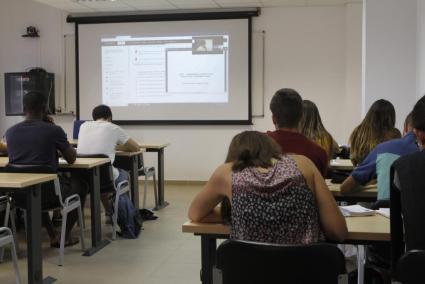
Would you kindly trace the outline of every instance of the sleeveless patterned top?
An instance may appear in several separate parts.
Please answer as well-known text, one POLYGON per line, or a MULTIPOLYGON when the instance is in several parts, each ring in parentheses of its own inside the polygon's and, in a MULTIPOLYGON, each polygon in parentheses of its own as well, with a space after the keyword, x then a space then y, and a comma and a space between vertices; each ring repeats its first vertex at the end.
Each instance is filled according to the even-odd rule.
POLYGON ((307 185, 304 177, 298 168, 294 159, 288 155, 283 155, 268 172, 260 172, 254 167, 250 167, 238 172, 232 172, 232 199, 231 222, 231 238, 241 240, 282 244, 307 244, 317 242, 323 239, 323 234, 320 227, 318 211, 313 193, 307 185))

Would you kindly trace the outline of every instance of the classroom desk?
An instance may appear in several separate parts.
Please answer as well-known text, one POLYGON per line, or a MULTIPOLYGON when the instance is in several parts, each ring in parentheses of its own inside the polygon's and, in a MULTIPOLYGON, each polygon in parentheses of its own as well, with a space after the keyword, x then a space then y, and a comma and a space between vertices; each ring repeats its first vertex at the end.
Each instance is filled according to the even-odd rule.
MULTIPOLYGON (((110 243, 106 240, 102 240, 101 235, 101 226, 100 199, 100 183, 99 168, 101 166, 111 162, 108 158, 77 158, 74 164, 68 164, 64 159, 59 159, 59 171, 67 171, 77 173, 82 173, 88 176, 89 187, 91 198, 90 197, 91 207, 91 229, 92 247, 86 250, 83 255, 86 256, 91 256, 110 243)), ((0 157, 0 168, 5 167, 8 163, 8 157, 0 157)))
POLYGON ((377 198, 377 186, 376 184, 370 185, 364 187, 364 190, 347 194, 342 194, 340 190, 340 184, 335 184, 333 183, 328 179, 327 178, 326 183, 329 189, 334 197, 336 201, 340 201, 353 202, 355 203, 360 202, 376 202, 377 198))
POLYGON ((49 277, 43 280, 42 261, 41 223, 41 184, 47 182, 51 181, 57 178, 57 174, 45 174, 11 173, 0 173, 0 192, 9 192, 26 191, 27 195, 26 205, 27 203, 27 255, 28 277, 28 283, 30 284, 53 283, 56 279, 49 277))
MULTIPOLYGON (((154 210, 159 210, 169 205, 169 204, 165 199, 165 192, 164 187, 165 183, 164 164, 164 149, 171 144, 169 143, 158 144, 146 143, 139 143, 140 148, 145 150, 147 152, 157 152, 157 162, 158 184, 158 206, 155 207, 154 210)), ((138 181, 135 175, 136 163, 137 162, 135 157, 130 160, 125 161, 124 157, 116 155, 116 160, 114 163, 118 160, 118 165, 124 165, 126 170, 130 168, 130 174, 131 184, 134 184, 134 190, 136 190, 136 185, 138 190, 138 181)), ((73 139, 68 141, 72 146, 77 146, 78 140, 73 139)), ((134 191, 132 196, 137 198, 132 200, 139 200, 138 195, 136 196, 135 191, 134 191)), ((140 207, 135 205, 136 209, 140 207)))
POLYGON ((333 170, 350 171, 351 171, 355 168, 354 167, 352 163, 351 160, 347 159, 334 159, 330 161, 330 163, 329 168, 333 170))
MULTIPOLYGON (((363 283, 364 273, 364 262, 365 256, 364 245, 379 243, 385 243, 390 241, 390 220, 380 215, 364 217, 347 217, 346 219, 348 230, 348 238, 342 243, 347 244, 354 244, 358 246, 359 258, 358 264, 359 270, 359 283, 363 283)), ((215 263, 217 243, 217 239, 226 239, 229 237, 230 229, 228 225, 213 223, 199 223, 188 221, 181 226, 184 233, 190 233, 201 236, 201 280, 203 284, 212 284, 212 269, 215 263)))
POLYGON ((164 187, 164 177, 165 179, 164 170, 164 150, 168 145, 169 147, 170 143, 158 144, 142 144, 144 143, 138 145, 142 148, 147 150, 145 151, 148 152, 157 152, 158 178, 158 206, 155 207, 154 210, 159 210, 169 205, 169 204, 166 200, 165 202, 164 187))
POLYGON ((59 171, 68 171, 72 173, 87 175, 88 179, 90 194, 91 220, 91 232, 92 246, 83 253, 83 256, 91 256, 103 248, 111 242, 107 240, 102 240, 101 225, 102 227, 101 218, 100 195, 100 167, 111 162, 109 158, 77 158, 73 164, 69 164, 62 159, 59 159, 59 171))

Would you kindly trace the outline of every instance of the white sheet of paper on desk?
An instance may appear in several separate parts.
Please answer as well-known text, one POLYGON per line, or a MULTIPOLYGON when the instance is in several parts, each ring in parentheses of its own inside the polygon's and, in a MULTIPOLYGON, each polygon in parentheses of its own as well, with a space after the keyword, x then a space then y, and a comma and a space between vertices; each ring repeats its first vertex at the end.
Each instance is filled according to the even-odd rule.
POLYGON ((351 217, 368 216, 375 215, 376 212, 375 211, 364 207, 359 205, 351 205, 347 206, 340 206, 340 209, 343 215, 347 217, 351 217))
POLYGON ((388 208, 378 208, 380 209, 376 210, 377 213, 387 218, 390 218, 390 209, 388 208))

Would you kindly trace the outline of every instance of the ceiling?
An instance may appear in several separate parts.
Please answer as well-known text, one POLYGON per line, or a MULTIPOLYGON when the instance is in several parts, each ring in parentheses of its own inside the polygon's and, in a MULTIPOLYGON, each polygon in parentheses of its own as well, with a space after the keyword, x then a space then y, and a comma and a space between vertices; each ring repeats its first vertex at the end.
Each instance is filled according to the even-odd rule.
POLYGON ((218 8, 247 7, 267 7, 290 6, 306 6, 339 5, 356 2, 361 2, 364 0, 32 0, 73 13, 100 12, 111 12, 134 11, 159 10, 190 9, 218 8))

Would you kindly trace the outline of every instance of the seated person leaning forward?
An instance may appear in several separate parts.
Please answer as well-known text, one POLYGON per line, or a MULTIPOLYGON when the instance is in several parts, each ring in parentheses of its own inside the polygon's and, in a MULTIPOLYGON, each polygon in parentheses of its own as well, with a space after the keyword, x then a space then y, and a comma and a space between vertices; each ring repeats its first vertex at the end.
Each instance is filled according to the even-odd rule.
POLYGON ((234 137, 229 148, 227 162, 216 169, 202 191, 194 198, 189 209, 189 218, 194 221, 212 222, 220 220, 216 206, 226 198, 231 201, 231 238, 249 241, 264 242, 280 244, 310 244, 325 239, 341 241, 347 236, 347 229, 345 221, 321 174, 310 160, 303 156, 286 154, 282 154, 279 145, 272 139, 266 135, 255 131, 247 131, 239 134, 234 137))
POLYGON ((378 144, 354 170, 348 178, 341 184, 341 191, 343 194, 347 194, 358 191, 361 191, 366 184, 377 178, 378 195, 377 200, 389 200, 390 176, 390 169, 393 162, 399 158, 399 157, 419 151, 419 148, 416 143, 416 137, 413 132, 412 121, 412 116, 410 113, 406 119, 404 125, 404 137, 400 139, 394 139, 378 144))
POLYGON ((282 153, 291 153, 305 156, 311 160, 323 176, 326 175, 328 164, 329 163, 327 154, 325 150, 307 137, 300 133, 299 128, 303 112, 302 99, 298 92, 292 89, 283 88, 277 91, 270 102, 270 109, 272 113, 272 119, 276 129, 275 131, 268 131, 267 134, 275 140, 280 145, 282 153))
MULTIPOLYGON (((25 120, 13 126, 7 130, 6 135, 7 148, 10 164, 31 165, 42 165, 49 166, 55 173, 58 168, 58 150, 66 161, 71 164, 76 160, 76 151, 69 143, 66 134, 62 128, 54 124, 52 119, 46 115, 47 103, 46 96, 42 93, 33 91, 26 94, 23 99, 23 104, 25 116, 25 120)), ((78 180, 69 178, 64 174, 58 173, 63 199, 74 194, 79 194, 82 204, 84 204, 86 189, 78 180)), ((42 184, 41 204, 42 210, 52 210, 61 206, 52 181, 52 183, 42 184)), ((43 224, 47 229, 52 247, 59 247, 60 237, 55 230, 47 212, 43 212, 43 224)), ((65 247, 78 243, 78 239, 71 238, 71 231, 77 220, 78 215, 75 209, 68 216, 65 240, 65 247)), ((26 194, 21 192, 14 194, 14 200, 18 207, 22 208, 26 208, 26 194)))
MULTIPOLYGON (((139 145, 125 133, 123 129, 117 125, 112 123, 112 112, 108 105, 97 105, 92 112, 93 121, 88 121, 82 124, 80 130, 77 150, 78 154, 87 154, 85 155, 100 154, 106 155, 110 158, 112 165, 114 162, 116 149, 118 150, 130 152, 135 152, 140 150, 139 145)), ((101 199, 106 211, 106 215, 112 216, 112 205, 110 196, 112 191, 108 188, 101 186, 102 190, 101 199)), ((113 170, 113 176, 115 184, 128 179, 128 173, 122 169, 118 169, 114 167, 113 170)))

